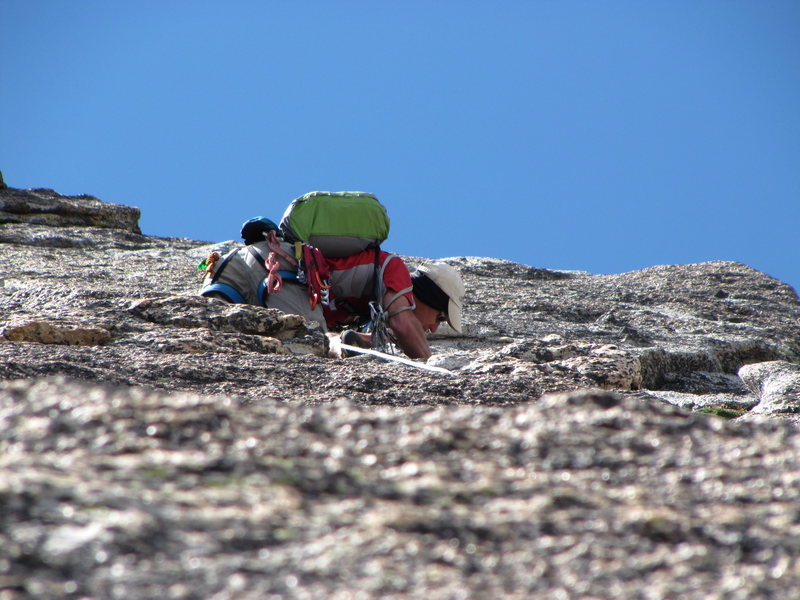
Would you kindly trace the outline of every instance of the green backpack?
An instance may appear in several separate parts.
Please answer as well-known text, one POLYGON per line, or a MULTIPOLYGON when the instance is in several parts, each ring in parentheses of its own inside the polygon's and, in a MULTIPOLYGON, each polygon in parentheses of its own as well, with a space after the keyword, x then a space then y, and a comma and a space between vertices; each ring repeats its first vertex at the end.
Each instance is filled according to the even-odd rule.
POLYGON ((385 208, 374 195, 363 192, 326 192, 314 191, 295 199, 287 208, 280 223, 280 228, 286 241, 307 243, 319 249, 324 256, 334 258, 349 256, 371 247, 377 247, 388 237, 390 222, 385 208))

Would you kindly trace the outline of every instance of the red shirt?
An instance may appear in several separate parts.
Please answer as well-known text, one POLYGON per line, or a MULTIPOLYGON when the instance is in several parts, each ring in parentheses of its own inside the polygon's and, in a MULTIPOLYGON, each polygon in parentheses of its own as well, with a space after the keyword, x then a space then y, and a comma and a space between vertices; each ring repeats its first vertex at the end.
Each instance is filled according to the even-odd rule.
MULTIPOLYGON (((333 305, 324 307, 324 315, 329 328, 334 328, 339 325, 356 322, 359 318, 341 306, 343 301, 360 315, 369 315, 369 302, 375 300, 374 282, 375 272, 375 250, 369 249, 357 254, 342 258, 327 258, 331 274, 333 305)), ((395 255, 387 264, 383 273, 383 282, 387 292, 398 292, 413 286, 408 268, 400 258, 395 255)), ((391 254, 380 250, 378 265, 378 271, 391 254)), ((413 303, 413 294, 410 290, 403 295, 408 299, 409 303, 413 303)))

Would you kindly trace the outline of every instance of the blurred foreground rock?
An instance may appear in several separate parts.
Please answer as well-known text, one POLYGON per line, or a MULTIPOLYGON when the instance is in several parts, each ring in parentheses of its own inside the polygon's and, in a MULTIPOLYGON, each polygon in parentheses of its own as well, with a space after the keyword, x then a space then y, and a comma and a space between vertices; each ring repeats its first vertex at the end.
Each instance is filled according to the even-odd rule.
POLYGON ((795 423, 800 403, 800 306, 794 289, 744 265, 727 262, 655 267, 619 276, 553 271, 490 258, 458 257, 446 259, 462 272, 468 289, 464 336, 435 335, 431 363, 452 370, 450 377, 369 358, 326 360, 324 335, 293 315, 195 297, 201 276, 195 266, 215 245, 179 238, 156 238, 139 233, 138 211, 53 191, 0 189, 0 244, 6 257, 0 299, 0 598, 800 598, 800 439, 795 423))
POLYGON ((148 392, 141 388, 106 388, 57 380, 26 380, 0 385, 0 409, 5 429, 0 446, 1 547, 6 567, 0 585, 31 597, 164 598, 641 598, 793 598, 800 589, 800 436, 787 421, 733 424, 715 417, 688 413, 661 401, 606 391, 572 392, 510 407, 373 407, 342 401, 314 407, 277 401, 148 392))

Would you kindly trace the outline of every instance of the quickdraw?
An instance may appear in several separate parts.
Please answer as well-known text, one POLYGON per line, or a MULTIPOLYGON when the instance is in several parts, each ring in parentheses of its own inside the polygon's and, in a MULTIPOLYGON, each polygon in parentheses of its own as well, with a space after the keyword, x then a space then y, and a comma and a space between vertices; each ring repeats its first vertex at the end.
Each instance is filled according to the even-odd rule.
POLYGON ((313 281, 308 283, 309 291, 310 303, 312 310, 321 302, 324 305, 329 305, 330 300, 329 291, 331 286, 323 282, 318 272, 314 272, 312 275, 313 281))
POLYGON ((371 337, 373 349, 388 353, 392 353, 392 344, 394 340, 388 327, 387 316, 380 302, 376 301, 369 302, 370 311, 371 337))
POLYGON ((270 294, 277 293, 281 291, 283 285, 283 281, 279 272, 280 264, 277 256, 275 252, 270 252, 265 263, 268 271, 267 282, 267 292, 270 294))
POLYGON ((284 251, 279 242, 275 236, 274 232, 271 232, 267 237, 267 243, 271 252, 285 260, 292 268, 297 265, 298 261, 288 253, 284 251))

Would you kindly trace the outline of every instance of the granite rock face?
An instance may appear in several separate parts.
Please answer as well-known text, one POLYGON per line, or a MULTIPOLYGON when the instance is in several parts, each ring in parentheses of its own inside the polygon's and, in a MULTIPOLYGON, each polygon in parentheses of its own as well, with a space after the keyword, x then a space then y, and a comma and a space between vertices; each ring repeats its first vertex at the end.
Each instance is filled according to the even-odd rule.
POLYGON ((739 370, 739 375, 747 387, 759 398, 759 402, 751 412, 760 414, 765 413, 774 415, 784 413, 795 415, 800 411, 800 365, 781 361, 766 362, 746 365, 739 370))
POLYGON ((141 234, 138 223, 141 211, 137 208, 106 203, 88 195, 65 197, 49 189, 36 189, 22 190, 6 187, 0 188, 0 224, 20 224, 43 225, 54 227, 67 227, 74 226, 116 229, 141 234))
POLYGON ((433 364, 451 370, 448 376, 370 358, 326 359, 326 337, 299 317, 195 296, 202 275, 195 267, 218 244, 141 235, 137 210, 44 190, 0 189, 0 245, 6 258, 0 294, 0 598, 213 598, 795 598, 800 596, 799 501, 800 303, 793 288, 739 263, 662 266, 614 276, 555 271, 489 258, 446 258, 466 279, 465 336, 442 332, 432 338, 433 364))
POLYGON ((13 319, 0 332, 0 336, 3 340, 13 342, 35 342, 43 344, 55 344, 89 346, 100 345, 108 341, 111 337, 110 332, 105 329, 94 327, 85 327, 79 324, 72 325, 40 320, 28 320, 15 323, 13 319))

